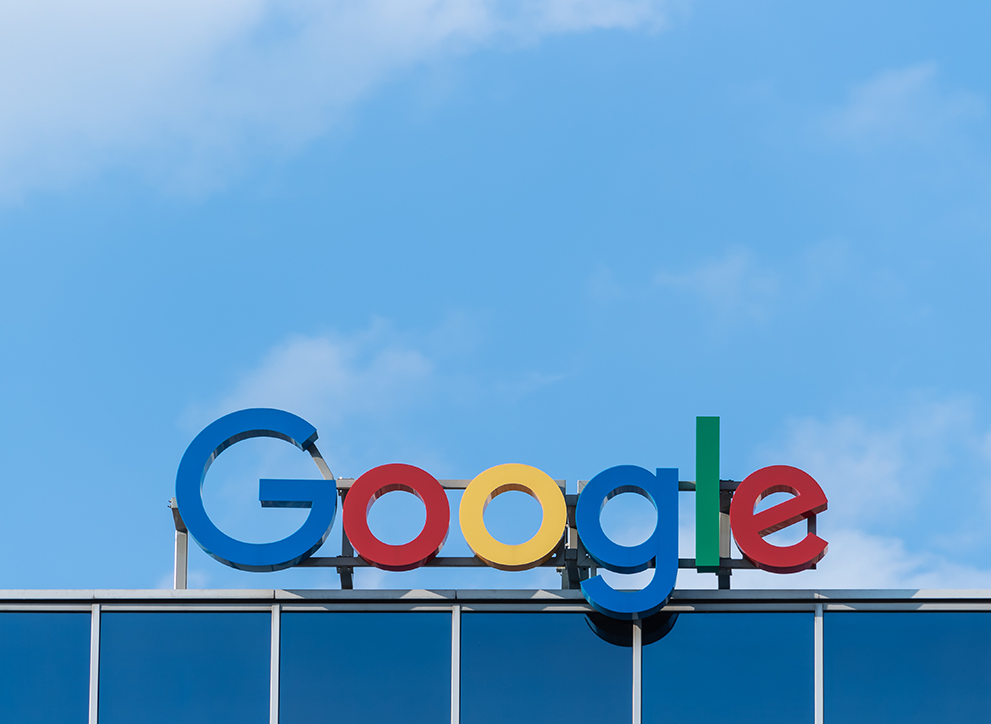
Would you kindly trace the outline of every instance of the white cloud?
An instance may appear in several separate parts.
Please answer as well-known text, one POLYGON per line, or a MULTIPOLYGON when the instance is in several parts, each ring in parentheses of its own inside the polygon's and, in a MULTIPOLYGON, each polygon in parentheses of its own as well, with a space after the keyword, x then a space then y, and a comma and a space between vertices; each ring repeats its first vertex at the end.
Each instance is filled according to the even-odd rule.
POLYGON ((660 271, 654 277, 654 284, 659 287, 686 294, 696 295, 722 315, 743 315, 758 319, 765 318, 778 291, 779 284, 776 275, 760 265, 748 249, 734 248, 717 258, 710 258, 693 268, 683 272, 660 271))
POLYGON ((409 406, 426 394, 434 378, 435 364, 421 351, 407 344, 383 322, 376 322, 367 331, 351 336, 325 335, 293 338, 269 351, 259 366, 242 377, 231 394, 210 414, 214 416, 249 407, 272 407, 289 410, 306 418, 337 424, 356 417, 385 416, 409 406))
POLYGON ((894 420, 886 424, 871 423, 851 415, 825 421, 810 419, 794 420, 788 425, 787 441, 767 454, 775 459, 788 461, 812 473, 830 495, 830 509, 849 523, 874 524, 925 506, 935 512, 941 505, 958 506, 961 491, 981 489, 986 481, 982 471, 987 462, 986 432, 977 424, 971 403, 960 399, 907 402, 894 420), (930 493, 940 491, 946 481, 955 478, 955 495, 942 496, 943 500, 934 500, 930 493))
POLYGON ((516 403, 546 388, 559 383, 567 379, 567 374, 546 374, 534 371, 530 371, 513 378, 499 382, 494 385, 494 391, 504 401, 516 403))
POLYGON ((645 276, 621 275, 609 267, 599 267, 586 279, 585 292, 588 298, 598 305, 633 305, 643 307, 663 302, 663 313, 679 319, 685 310, 702 312, 724 332, 727 324, 755 323, 761 325, 782 314, 793 314, 799 309, 818 306, 825 295, 835 295, 837 287, 856 284, 861 270, 859 260, 842 238, 827 238, 795 245, 794 251, 770 263, 745 245, 734 244, 680 263, 666 262, 647 271, 645 276))
POLYGON ((936 64, 927 63, 901 69, 885 71, 853 89, 844 105, 827 113, 822 122, 825 132, 836 140, 864 147, 894 143, 927 143, 939 139, 954 125, 963 120, 982 117, 985 111, 985 102, 980 96, 964 90, 946 90, 939 82, 936 64))
POLYGON ((229 394, 215 404, 190 409, 182 422, 193 430, 219 416, 246 407, 272 407, 285 409, 323 424, 336 425, 372 420, 379 425, 408 410, 431 411, 452 403, 461 407, 491 403, 513 404, 567 378, 561 372, 549 373, 522 367, 493 379, 483 379, 462 370, 483 339, 480 323, 464 315, 453 315, 433 329, 422 333, 396 330, 387 320, 375 319, 367 329, 349 334, 330 332, 310 336, 296 335, 268 350, 258 363, 238 376, 229 394))
POLYGON ((91 0, 85 3, 39 0, 30 3, 0 2, 0 196, 18 195, 27 189, 68 182, 109 167, 137 167, 185 187, 207 188, 223 181, 249 149, 292 150, 327 131, 350 106, 392 75, 420 63, 499 44, 537 41, 545 35, 603 29, 658 29, 664 24, 668 2, 658 0, 547 0, 523 3, 500 0, 384 0, 362 3, 345 0, 217 0, 132 3, 121 0, 91 0))

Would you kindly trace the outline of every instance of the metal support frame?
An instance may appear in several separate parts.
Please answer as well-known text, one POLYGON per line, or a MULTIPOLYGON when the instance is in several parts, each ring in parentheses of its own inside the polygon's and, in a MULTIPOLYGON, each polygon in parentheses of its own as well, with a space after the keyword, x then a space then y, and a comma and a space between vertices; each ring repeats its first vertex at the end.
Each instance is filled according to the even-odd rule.
MULTIPOLYGON (((543 567, 556 567, 561 574, 563 590, 578 590, 581 582, 597 574, 597 564, 587 553, 580 539, 575 522, 575 508, 579 496, 587 481, 579 480, 577 494, 564 494, 568 512, 568 525, 561 542, 552 556, 538 566, 543 567)), ((739 481, 721 480, 720 531, 720 566, 717 572, 720 589, 729 589, 732 569, 757 569, 747 559, 730 557, 729 505, 739 481)), ((352 589, 354 568, 368 567, 372 565, 355 554, 342 525, 342 556, 313 556, 299 563, 297 567, 334 567, 341 576, 341 589, 352 589)), ((440 556, 425 563, 424 567, 481 567, 487 565, 475 556, 440 556)), ((471 481, 467 479, 446 479, 437 481, 447 490, 464 490, 471 481)), ((337 483, 343 506, 344 497, 354 482, 355 478, 338 478, 337 483)), ((678 567, 682 569, 695 569, 695 558, 679 558, 678 567)), ((679 481, 679 491, 695 491, 695 481, 679 481)), ((557 484, 564 490, 566 481, 556 480, 557 484)))
MULTIPOLYGON (((578 534, 575 518, 575 509, 579 496, 587 481, 578 481, 578 494, 564 494, 568 512, 567 529, 558 547, 552 556, 539 565, 543 567, 556 567, 561 574, 563 591, 580 589, 581 581, 597 575, 597 564, 587 553, 578 534)), ((756 569, 754 565, 744 558, 731 558, 729 508, 733 493, 739 485, 738 481, 720 480, 720 565, 717 571, 718 589, 730 590, 730 577, 734 569, 756 569)), ((299 563, 297 567, 334 567, 340 575, 341 590, 351 590, 354 586, 354 569, 371 565, 356 554, 343 526, 341 524, 341 556, 311 557, 299 563)), ((175 527, 174 589, 186 590, 188 581, 188 531, 181 517, 175 497, 169 503, 175 527)), ((479 567, 487 565, 476 557, 442 556, 427 562, 425 567, 479 567)), ((309 451, 325 479, 334 479, 332 473, 314 445, 309 451)), ((437 481, 446 489, 463 490, 471 483, 470 479, 446 479, 437 481)), ((355 478, 336 478, 342 508, 347 493, 355 482, 355 478)), ((695 558, 679 558, 678 565, 679 569, 695 569, 695 558)), ((688 492, 695 490, 695 481, 679 481, 679 491, 688 492)), ((815 534, 816 524, 815 515, 808 519, 808 531, 815 534)), ((565 480, 556 480, 563 493, 565 489, 565 480)))

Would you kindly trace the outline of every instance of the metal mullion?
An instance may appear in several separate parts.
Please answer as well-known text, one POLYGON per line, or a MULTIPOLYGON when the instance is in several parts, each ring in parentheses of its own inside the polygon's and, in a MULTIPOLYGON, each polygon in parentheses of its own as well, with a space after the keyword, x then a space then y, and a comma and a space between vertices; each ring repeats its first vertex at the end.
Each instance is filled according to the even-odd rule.
POLYGON ((272 619, 271 624, 271 638, 270 689, 270 724, 279 724, 280 698, 280 664, 281 642, 281 604, 273 604, 271 608, 272 619))
POLYGON ((633 653, 632 700, 632 724, 641 724, 642 720, 642 621, 638 619, 632 622, 633 628, 633 636, 632 649, 633 653))
POLYGON ((460 676, 461 666, 460 662, 461 644, 461 605, 452 605, 452 638, 451 661, 451 724, 460 724, 460 676))
POLYGON ((91 636, 90 659, 89 704, 89 724, 98 724, 99 706, 99 675, 100 653, 101 605, 93 604, 91 608, 91 636))
POLYGON ((824 724, 824 657, 823 653, 824 643, 823 616, 823 605, 820 603, 815 605, 814 630, 814 692, 815 724, 824 724))

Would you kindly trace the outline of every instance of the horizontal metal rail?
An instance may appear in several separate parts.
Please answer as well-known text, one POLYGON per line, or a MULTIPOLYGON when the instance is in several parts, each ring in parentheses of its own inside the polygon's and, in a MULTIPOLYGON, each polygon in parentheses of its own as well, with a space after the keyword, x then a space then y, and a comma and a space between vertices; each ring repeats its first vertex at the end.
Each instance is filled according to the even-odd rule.
MULTIPOLYGON (((472 481, 472 479, 440 479, 437 481, 444 489, 457 490, 464 490, 472 481)), ((682 480, 679 483, 679 491, 684 492, 690 492, 696 490, 696 481, 682 480)), ((720 490, 735 490, 740 485, 740 481, 730 480, 720 480, 720 490)), ((356 478, 336 478, 336 482, 339 489, 350 489, 353 485, 356 478)), ((566 481, 562 479, 558 479, 553 481, 563 490, 566 488, 566 481)), ((578 481, 581 483, 586 481, 578 481)))
MULTIPOLYGON (((369 563, 359 556, 336 556, 332 557, 311 557, 299 563, 296 567, 336 567, 340 566, 355 567, 372 567, 369 563)), ((481 567, 488 566, 485 562, 475 556, 467 557, 444 556, 435 558, 425 563, 423 567, 481 567)), ((756 569, 756 565, 745 559, 721 558, 719 567, 729 569, 756 569)), ((539 565, 539 567, 562 567, 566 563, 558 556, 553 556, 539 565)), ((692 569, 696 568, 695 558, 678 558, 678 567, 684 569, 692 569)), ((586 558, 577 562, 578 568, 591 568, 597 565, 591 558, 586 558)), ((654 568, 653 561, 647 567, 654 568)))

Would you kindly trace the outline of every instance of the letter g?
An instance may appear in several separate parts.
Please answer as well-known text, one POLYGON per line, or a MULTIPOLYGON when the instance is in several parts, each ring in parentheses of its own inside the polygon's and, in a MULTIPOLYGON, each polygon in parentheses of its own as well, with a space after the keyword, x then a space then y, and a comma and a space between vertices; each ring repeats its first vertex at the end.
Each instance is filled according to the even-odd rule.
POLYGON ((302 450, 313 448, 317 435, 316 429, 308 422, 288 412, 272 409, 259 408, 242 410, 225 416, 208 425, 190 444, 181 460, 176 479, 176 495, 179 511, 191 535, 205 552, 220 562, 236 569, 259 572, 280 570, 294 566, 314 553, 325 541, 333 525, 337 508, 337 488, 335 480, 260 480, 259 497, 262 507, 287 507, 310 508, 310 513, 300 528, 282 540, 262 544, 241 542, 230 537, 217 528, 205 511, 202 495, 202 487, 207 471, 218 455, 233 444, 253 437, 269 437, 288 441, 302 450))

